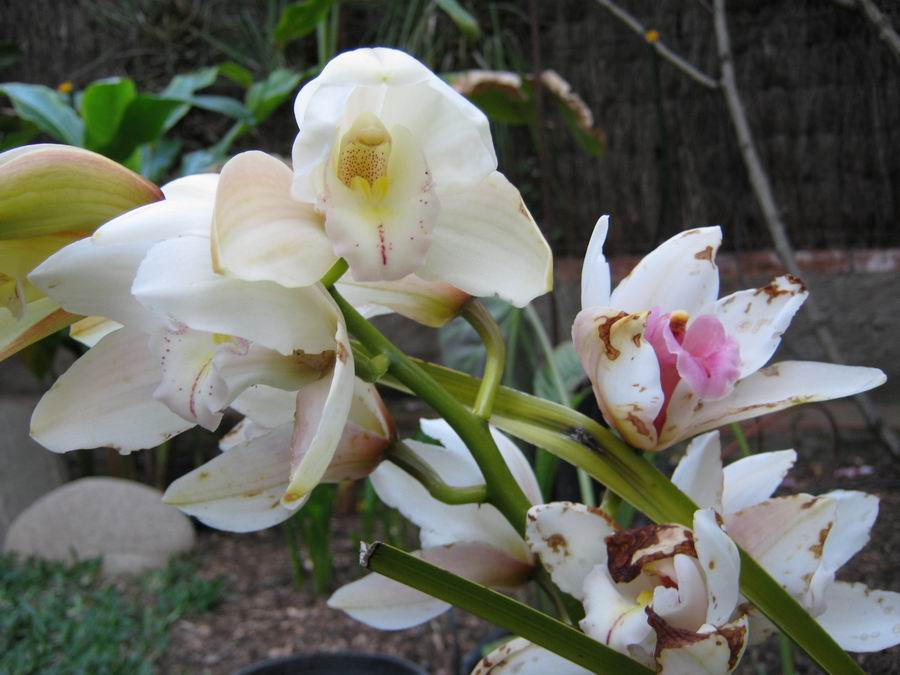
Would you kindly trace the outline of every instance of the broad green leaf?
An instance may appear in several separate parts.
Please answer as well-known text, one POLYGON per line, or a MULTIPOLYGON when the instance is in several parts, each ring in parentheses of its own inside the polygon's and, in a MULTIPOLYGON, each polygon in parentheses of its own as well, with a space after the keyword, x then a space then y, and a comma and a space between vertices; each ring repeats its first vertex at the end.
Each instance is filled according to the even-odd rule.
POLYGON ((269 74, 265 80, 253 84, 247 92, 246 101, 246 106, 252 114, 257 125, 261 123, 266 119, 289 97, 293 94, 302 78, 300 73, 286 69, 276 69, 269 74))
MULTIPOLYGON (((572 342, 566 341, 556 346, 553 351, 552 358, 564 386, 569 397, 580 388, 581 383, 586 379, 578 355, 572 342)), ((544 363, 535 374, 534 381, 534 393, 539 397, 559 402, 559 396, 548 363, 544 363)))
POLYGON ((249 69, 232 61, 228 61, 219 65, 219 74, 246 89, 250 87, 253 83, 253 76, 249 69))
POLYGON ((585 130, 579 123, 573 110, 560 100, 559 103, 560 112, 567 127, 578 145, 587 153, 596 157, 602 157, 606 150, 605 137, 598 129, 593 128, 589 131, 585 130))
POLYGON ((523 100, 518 96, 509 91, 497 89, 479 92, 469 96, 470 101, 485 113, 491 120, 512 125, 525 125, 531 122, 533 112, 531 102, 523 100))
POLYGON ((249 121, 252 117, 250 112, 245 105, 236 99, 224 96, 201 95, 187 98, 185 101, 189 102, 195 107, 210 111, 219 113, 237 120, 249 121))
POLYGON ((181 150, 182 146, 180 139, 164 137, 155 142, 143 145, 141 149, 141 174, 149 180, 155 183, 163 182, 181 150))
MULTIPOLYGON (((196 92, 213 84, 218 76, 218 70, 215 66, 200 69, 191 73, 181 74, 174 77, 163 91, 159 93, 159 98, 182 100, 192 96, 196 92)), ((179 107, 172 110, 166 119, 163 128, 164 133, 175 126, 190 110, 190 105, 185 103, 179 107)))
POLYGON ((157 140, 165 133, 166 126, 172 114, 185 104, 181 101, 161 98, 150 94, 140 94, 132 100, 125 113, 115 138, 106 146, 99 150, 108 157, 123 162, 130 157, 140 145, 157 140))
POLYGON ((461 32, 471 41, 477 41, 481 36, 481 31, 480 26, 476 18, 471 14, 456 0, 436 0, 436 4, 447 14, 461 32))
POLYGON ((334 0, 304 0, 289 5, 284 8, 276 26, 274 35, 277 43, 282 47, 288 42, 305 36, 313 32, 319 22, 324 20, 334 0))
POLYGON ((83 120, 85 133, 85 144, 88 149, 100 151, 114 139, 128 107, 137 95, 136 87, 132 80, 124 78, 111 78, 95 81, 86 88, 80 101, 80 112, 83 120))
POLYGON ((81 147, 84 143, 84 127, 82 121, 60 93, 42 85, 18 83, 0 84, 0 91, 9 97, 18 115, 24 119, 34 124, 43 132, 58 140, 68 144, 81 147))

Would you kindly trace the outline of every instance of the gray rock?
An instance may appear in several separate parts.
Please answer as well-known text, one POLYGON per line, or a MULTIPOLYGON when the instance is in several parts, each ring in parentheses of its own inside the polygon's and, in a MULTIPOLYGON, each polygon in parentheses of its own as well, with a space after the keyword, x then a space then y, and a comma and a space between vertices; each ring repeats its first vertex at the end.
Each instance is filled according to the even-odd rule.
POLYGON ((58 560, 70 560, 74 557, 85 559, 102 556, 106 574, 130 574, 164 566, 171 556, 189 550, 194 544, 194 530, 188 518, 176 509, 161 502, 161 494, 157 490, 135 482, 112 478, 82 478, 57 489, 46 495, 20 514, 9 529, 4 549, 26 555, 58 560))
MULTIPOLYGON (((0 542, 2 542, 8 528, 17 515, 43 495, 63 484, 67 479, 63 456, 49 452, 30 438, 29 431, 31 413, 37 401, 37 397, 24 395, 5 395, 0 398, 0 460, 4 469, 0 474, 0 542)), ((6 376, 10 371, 7 367, 7 361, 0 365, 0 383, 8 384, 6 376)))

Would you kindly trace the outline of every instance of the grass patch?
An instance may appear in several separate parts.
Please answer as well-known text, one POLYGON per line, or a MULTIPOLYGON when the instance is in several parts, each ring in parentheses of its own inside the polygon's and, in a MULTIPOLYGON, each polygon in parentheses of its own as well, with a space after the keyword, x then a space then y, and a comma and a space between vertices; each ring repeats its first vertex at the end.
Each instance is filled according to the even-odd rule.
POLYGON ((182 616, 207 612, 224 597, 223 580, 205 581, 196 575, 198 562, 189 558, 174 559, 165 569, 147 573, 131 580, 102 578, 100 560, 81 561, 70 564, 33 559, 25 560, 6 554, 0 556, 0 673, 36 673, 153 674, 155 662, 165 653, 170 629, 182 616))

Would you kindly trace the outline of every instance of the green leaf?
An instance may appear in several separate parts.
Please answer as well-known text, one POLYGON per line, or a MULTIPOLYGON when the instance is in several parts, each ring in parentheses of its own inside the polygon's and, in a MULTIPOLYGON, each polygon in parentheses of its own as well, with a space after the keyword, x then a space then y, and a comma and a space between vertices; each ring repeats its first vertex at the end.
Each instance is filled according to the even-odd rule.
POLYGON ((522 99, 505 90, 496 89, 477 93, 469 97, 470 101, 485 113, 491 120, 512 125, 524 125, 530 123, 533 113, 532 107, 529 102, 522 99))
POLYGON ((221 114, 237 120, 249 121, 252 119, 252 115, 245 105, 236 99, 225 96, 202 95, 190 97, 184 100, 190 103, 195 107, 221 114))
POLYGON ((110 78, 93 82, 85 90, 80 102, 80 109, 85 131, 85 146, 90 150, 100 151, 114 139, 128 107, 138 94, 133 80, 122 78, 110 78))
MULTIPOLYGON (((578 390, 585 377, 577 351, 571 341, 567 341, 558 345, 553 351, 551 357, 559 374, 566 391, 571 399, 572 394, 578 390)), ((534 382, 534 392, 538 397, 560 402, 550 365, 546 363, 535 373, 534 382)))
POLYGON ((471 14, 456 0, 436 0, 436 4, 445 12, 456 25, 459 30, 471 41, 477 41, 481 36, 481 31, 480 26, 476 18, 471 14))
MULTIPOLYGON (((208 67, 192 72, 175 76, 160 94, 158 98, 183 100, 192 97, 196 92, 213 84, 218 76, 218 67, 208 67)), ((190 104, 184 103, 169 114, 163 126, 163 131, 168 131, 190 111, 190 104)))
POLYGON ((416 589, 453 605, 504 628, 581 666, 597 673, 638 674, 651 674, 651 670, 602 643, 591 638, 575 628, 501 593, 453 574, 422 559, 379 541, 364 548, 361 559, 362 564, 370 570, 416 589))
POLYGON ((219 65, 219 74, 246 89, 250 87, 253 83, 253 76, 249 69, 232 61, 228 61, 219 65))
POLYGON ((334 0, 304 0, 300 2, 295 2, 285 7, 277 23, 274 34, 276 42, 282 47, 288 42, 305 36, 313 32, 319 22, 324 20, 334 0))
POLYGON ((595 157, 600 157, 604 155, 606 146, 602 139, 603 135, 598 133, 592 134, 587 132, 578 124, 575 114, 572 109, 567 106, 563 102, 559 102, 560 112, 567 127, 576 142, 582 150, 595 157))
POLYGON ((143 145, 141 149, 141 172, 144 177, 157 184, 163 182, 181 150, 182 142, 175 138, 162 138, 155 142, 143 145))
POLYGON ((303 76, 298 72, 286 69, 276 69, 269 74, 265 80, 253 84, 248 91, 245 102, 247 107, 258 125, 266 119, 289 97, 294 93, 303 76))
POLYGON ((139 94, 132 101, 126 110, 115 138, 106 146, 98 151, 116 161, 124 161, 133 154, 137 147, 143 144, 155 141, 165 133, 166 126, 173 113, 185 104, 181 101, 161 98, 151 94, 139 94))
POLYGON ((36 125, 41 131, 66 144, 82 147, 84 142, 84 127, 83 122, 61 94, 45 86, 20 83, 0 83, 0 91, 9 97, 18 115, 24 119, 36 125))

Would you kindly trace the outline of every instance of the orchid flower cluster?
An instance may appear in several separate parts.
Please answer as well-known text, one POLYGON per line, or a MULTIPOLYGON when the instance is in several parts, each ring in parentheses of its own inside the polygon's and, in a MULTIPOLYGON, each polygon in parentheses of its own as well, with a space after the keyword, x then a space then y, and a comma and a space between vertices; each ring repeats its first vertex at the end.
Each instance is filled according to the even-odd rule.
POLYGON ((496 296, 521 307, 552 289, 551 251, 516 188, 500 172, 485 115, 413 57, 382 47, 341 54, 301 89, 294 104, 298 125, 291 166, 256 150, 232 157, 218 174, 188 176, 157 188, 110 161, 60 146, 34 146, 0 154, 0 287, 9 316, 0 318, 2 357, 69 323, 71 336, 89 348, 43 397, 33 413, 31 435, 52 452, 109 446, 125 453, 155 446, 195 426, 216 431, 229 408, 244 418, 221 439, 219 456, 172 483, 163 499, 212 527, 241 533, 270 527, 292 517, 319 483, 369 477, 379 497, 418 526, 422 549, 407 555, 381 543, 365 547, 363 561, 373 573, 336 590, 328 604, 372 626, 393 631, 427 621, 455 604, 498 621, 518 636, 481 661, 477 673, 732 672, 748 646, 783 630, 831 673, 856 667, 842 650, 877 651, 900 643, 900 594, 836 580, 837 570, 865 545, 878 511, 878 498, 851 490, 772 497, 796 459, 793 450, 757 454, 723 466, 717 427, 803 403, 853 395, 884 383, 878 369, 792 361, 767 366, 808 291, 790 275, 719 299, 719 227, 686 230, 655 249, 613 290, 603 249, 610 221, 601 217, 589 242, 582 275, 582 309, 572 326, 573 341, 607 427, 563 406, 499 387, 503 365, 502 335, 476 298, 496 296), (367 320, 390 311, 432 328, 463 315, 485 341, 487 358, 482 380, 409 359, 367 320), (611 512, 571 502, 545 502, 526 456, 510 436, 545 448, 576 465, 647 515, 653 524, 621 530, 611 512), (436 443, 400 438, 378 386, 398 387, 421 397, 439 417, 421 420, 421 431, 436 443), (494 591, 517 593, 535 580, 560 603, 558 620, 494 591), (670 481, 639 454, 690 442, 670 481))

